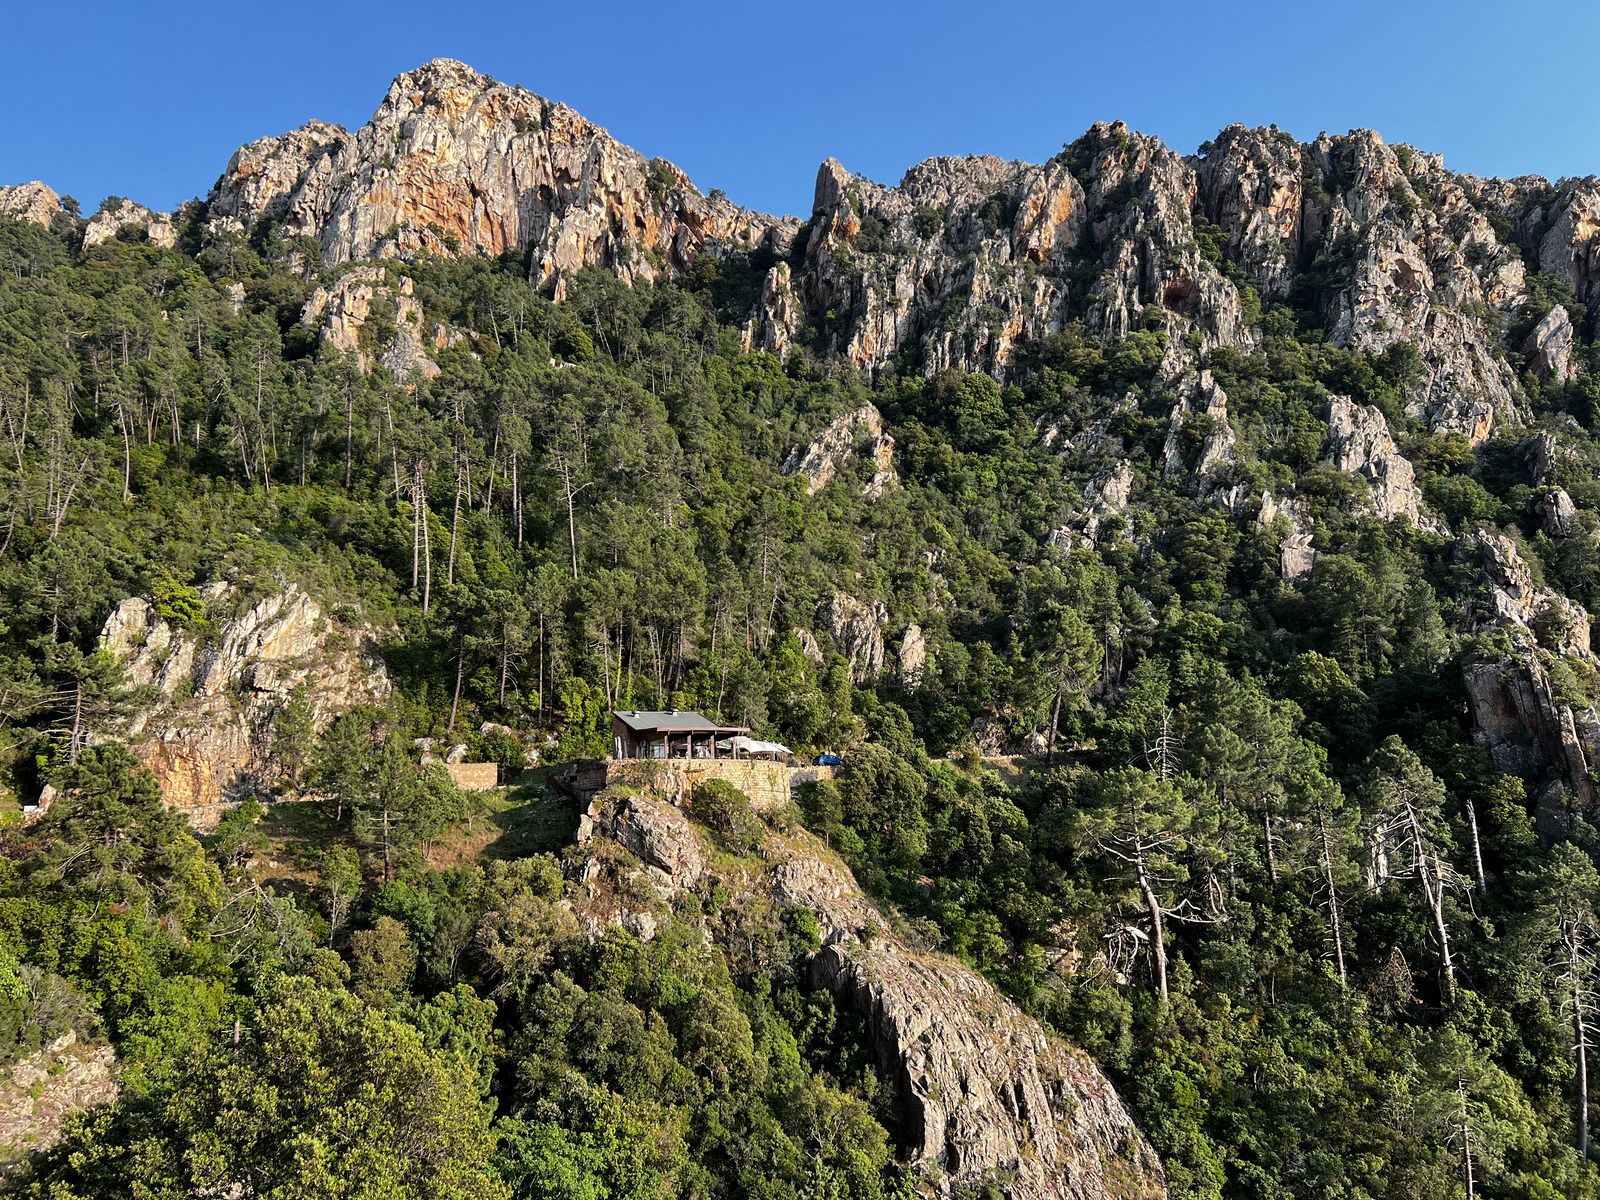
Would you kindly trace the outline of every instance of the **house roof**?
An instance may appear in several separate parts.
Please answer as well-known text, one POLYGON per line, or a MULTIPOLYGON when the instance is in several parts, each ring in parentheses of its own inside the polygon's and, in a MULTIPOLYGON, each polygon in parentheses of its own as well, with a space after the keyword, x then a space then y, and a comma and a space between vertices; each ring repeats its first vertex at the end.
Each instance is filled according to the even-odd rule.
POLYGON ((692 732, 741 733, 748 732, 748 727, 725 725, 719 725, 697 712, 686 710, 654 711, 615 710, 613 716, 635 732, 692 732))

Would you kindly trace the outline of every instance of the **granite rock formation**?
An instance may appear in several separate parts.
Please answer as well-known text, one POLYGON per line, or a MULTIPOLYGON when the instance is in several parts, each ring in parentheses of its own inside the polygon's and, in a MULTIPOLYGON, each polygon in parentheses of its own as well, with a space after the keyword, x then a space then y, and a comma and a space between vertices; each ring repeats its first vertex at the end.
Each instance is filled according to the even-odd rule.
POLYGON ((881 601, 863 602, 840 591, 818 604, 817 619, 849 661, 851 681, 862 685, 875 681, 883 669, 885 658, 884 633, 888 618, 887 609, 881 601))
POLYGON ((720 888, 726 900, 707 933, 740 941, 739 922, 777 907, 803 906, 815 912, 823 941, 806 968, 811 987, 830 989, 864 1017, 880 1071, 896 1080, 902 1100, 901 1139, 927 1194, 944 1198, 964 1195, 1001 1175, 1010 1179, 1005 1193, 1017 1200, 1158 1200, 1167 1194, 1163 1168, 1111 1084, 1084 1053, 1048 1034, 975 972, 953 960, 917 950, 882 930, 888 923, 821 843, 805 832, 765 834, 760 869, 714 866, 698 833, 670 803, 636 794, 610 803, 580 831, 585 857, 575 868, 579 888, 571 904, 592 937, 613 923, 651 937, 672 901, 687 893, 720 888), (650 906, 620 904, 631 878, 641 878, 657 898, 650 906))
POLYGON ((318 287, 302 310, 301 323, 309 328, 320 328, 320 341, 354 357, 361 370, 369 372, 376 360, 389 369, 399 383, 405 384, 418 374, 431 379, 441 371, 425 350, 444 348, 444 330, 435 326, 427 335, 423 308, 414 295, 411 278, 401 275, 390 285, 383 266, 361 266, 343 274, 330 289, 318 287), (381 313, 390 330, 386 345, 364 342, 361 332, 371 317, 381 313))
POLYGON ((837 417, 806 447, 793 447, 782 466, 784 475, 802 474, 807 478, 807 494, 814 495, 825 487, 853 457, 870 462, 873 475, 861 490, 868 500, 878 499, 886 490, 899 484, 893 465, 894 440, 884 431, 880 412, 869 403, 837 417))
POLYGON ((54 190, 41 182, 36 181, 17 185, 0 187, 0 217, 15 219, 49 227, 56 213, 62 211, 60 197, 54 190))
POLYGON ((1586 698, 1600 674, 1600 661, 1590 649, 1590 618, 1583 608, 1553 590, 1534 586, 1532 572, 1514 543, 1506 536, 1484 531, 1462 538, 1457 553, 1478 573, 1482 597, 1473 614, 1480 635, 1462 665, 1463 681, 1473 720, 1473 736, 1499 771, 1537 778, 1556 772, 1536 793, 1536 816, 1541 835, 1551 838, 1567 833, 1573 808, 1593 815, 1600 798, 1590 772, 1600 760, 1600 715, 1586 698))
POLYGON ((165 248, 176 246, 177 234, 172 215, 168 213, 156 213, 125 198, 115 209, 98 212, 89 219, 83 230, 83 244, 86 249, 112 239, 125 226, 132 226, 145 234, 152 244, 165 248))
POLYGON ((1438 528, 1437 522, 1424 512, 1422 494, 1416 483, 1413 465, 1400 454, 1383 414, 1375 408, 1357 404, 1344 396, 1332 396, 1329 403, 1326 463, 1338 470, 1360 475, 1368 484, 1373 515, 1385 520, 1404 515, 1421 528, 1438 528))
POLYGON ((233 585, 215 582, 202 591, 211 629, 203 634, 163 618, 149 598, 138 596, 123 600, 108 618, 100 643, 124 664, 128 685, 148 690, 148 699, 124 727, 107 731, 123 738, 159 781, 167 804, 187 812, 198 828, 209 828, 227 807, 257 793, 269 793, 273 782, 270 761, 273 719, 298 688, 303 688, 318 729, 350 706, 384 701, 392 689, 371 627, 351 628, 325 615, 320 605, 294 584, 254 602, 244 602, 233 585))
POLYGON ((317 237, 327 262, 413 256, 420 252, 526 256, 531 281, 560 297, 565 274, 597 262, 630 281, 684 268, 706 246, 787 251, 800 222, 752 213, 724 199, 704 196, 669 162, 644 158, 566 106, 489 78, 454 60, 438 59, 396 78, 371 120, 355 132, 315 122, 277 138, 262 138, 238 150, 207 198, 212 221, 243 231, 264 217, 277 221, 285 235, 317 237))

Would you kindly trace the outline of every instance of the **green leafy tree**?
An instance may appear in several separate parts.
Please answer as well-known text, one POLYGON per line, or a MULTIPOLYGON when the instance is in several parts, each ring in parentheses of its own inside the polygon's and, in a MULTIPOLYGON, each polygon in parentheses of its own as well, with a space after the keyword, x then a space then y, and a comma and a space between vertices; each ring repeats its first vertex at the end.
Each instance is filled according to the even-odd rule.
POLYGON ((1084 850, 1098 858, 1110 877, 1124 882, 1133 888, 1147 924, 1146 935, 1154 960, 1157 988, 1164 1007, 1170 1000, 1166 926, 1173 917, 1186 915, 1187 901, 1176 899, 1177 888, 1189 879, 1183 858, 1195 820, 1194 809, 1177 785, 1143 769, 1125 768, 1107 774, 1098 781, 1094 806, 1080 812, 1078 836, 1084 850))
POLYGON ((34 829, 39 848, 24 865, 32 886, 67 889, 186 921, 217 904, 220 879, 181 814, 164 806, 158 782, 125 747, 115 742, 88 747, 75 763, 67 764, 56 777, 62 795, 34 829))
POLYGON ((479 1097, 475 1072, 452 1054, 429 1050, 417 1029, 345 993, 325 991, 301 979, 283 979, 268 988, 257 1014, 231 1039, 193 1055, 171 1079, 158 1080, 147 1093, 72 1119, 64 1137, 36 1166, 28 1191, 42 1197, 182 1197, 235 1186, 263 1198, 388 1196, 403 1200, 497 1200, 508 1192, 489 1162, 494 1149, 489 1106, 479 1097))

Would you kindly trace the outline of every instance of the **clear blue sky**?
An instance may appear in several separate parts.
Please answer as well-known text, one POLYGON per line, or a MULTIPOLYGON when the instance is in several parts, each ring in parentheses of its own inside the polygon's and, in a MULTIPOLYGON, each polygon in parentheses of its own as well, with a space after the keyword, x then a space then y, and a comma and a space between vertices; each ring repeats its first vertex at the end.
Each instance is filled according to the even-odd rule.
POLYGON ((1303 139, 1360 126, 1444 155, 1448 168, 1487 174, 1582 175, 1600 171, 1600 129, 1589 79, 1600 23, 1596 0, 1295 3, 943 3, 668 3, 546 4, 285 3, 266 7, 186 0, 154 7, 96 0, 70 8, 0 0, 0 184, 40 178, 91 208, 111 192, 163 209, 208 190, 237 144, 318 118, 356 127, 369 117, 395 74, 442 55, 571 105, 644 153, 672 158, 704 189, 721 186, 733 200, 770 211, 808 212, 816 166, 826 155, 888 183, 925 156, 985 152, 1040 162, 1097 119, 1121 119, 1187 153, 1227 123, 1276 124, 1303 139))

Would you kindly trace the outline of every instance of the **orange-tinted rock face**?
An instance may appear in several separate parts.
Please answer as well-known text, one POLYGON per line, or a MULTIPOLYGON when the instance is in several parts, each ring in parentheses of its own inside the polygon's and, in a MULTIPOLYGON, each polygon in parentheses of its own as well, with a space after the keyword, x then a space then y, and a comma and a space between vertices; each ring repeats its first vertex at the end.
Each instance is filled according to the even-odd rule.
POLYGON ((1187 157, 1119 122, 1097 124, 1043 166, 984 156, 927 159, 888 188, 827 159, 818 172, 810 222, 748 213, 715 193, 703 196, 673 164, 640 155, 570 108, 441 58, 397 78, 369 122, 354 132, 316 123, 241 147, 209 196, 211 229, 245 230, 270 217, 287 236, 313 235, 331 263, 438 254, 514 255, 533 283, 559 301, 574 270, 600 264, 628 282, 685 270, 697 255, 768 251, 766 285, 747 320, 745 346, 785 355, 810 325, 809 350, 840 354, 868 372, 911 353, 925 372, 982 370, 1001 377, 1073 321, 1111 345, 1143 330, 1166 335, 1170 362, 1163 383, 1182 376, 1218 346, 1252 350, 1262 335, 1255 304, 1287 301, 1294 280, 1314 268, 1318 285, 1299 296, 1334 346, 1378 354, 1402 340, 1420 350, 1423 371, 1407 386, 1413 413, 1438 431, 1461 431, 1476 443, 1521 420, 1517 381, 1498 344, 1500 326, 1525 293, 1524 259, 1570 283, 1591 312, 1600 284, 1600 181, 1480 180, 1447 172, 1441 160, 1362 131, 1300 143, 1282 131, 1231 126, 1187 157), (1507 221, 1524 250, 1508 245, 1507 221))
POLYGON ((562 275, 594 263, 614 268, 624 279, 649 278, 662 266, 682 269, 709 243, 785 245, 800 223, 751 213, 698 194, 681 171, 660 160, 648 161, 564 105, 550 103, 525 89, 499 84, 452 60, 438 60, 397 78, 371 121, 353 134, 319 123, 241 148, 211 193, 211 213, 247 228, 264 216, 282 221, 285 232, 319 237, 326 260, 335 261, 432 253, 527 254, 532 281, 557 290, 562 275))
POLYGON ((204 594, 214 634, 201 645, 194 634, 161 618, 144 596, 122 600, 102 630, 102 646, 124 663, 129 685, 155 689, 155 699, 117 732, 159 780, 167 804, 187 811, 198 827, 210 828, 225 807, 269 787, 274 775, 268 757, 273 717, 302 686, 319 728, 348 707, 384 700, 391 686, 368 629, 352 630, 327 618, 314 600, 294 586, 240 610, 228 585, 211 585, 204 594))

